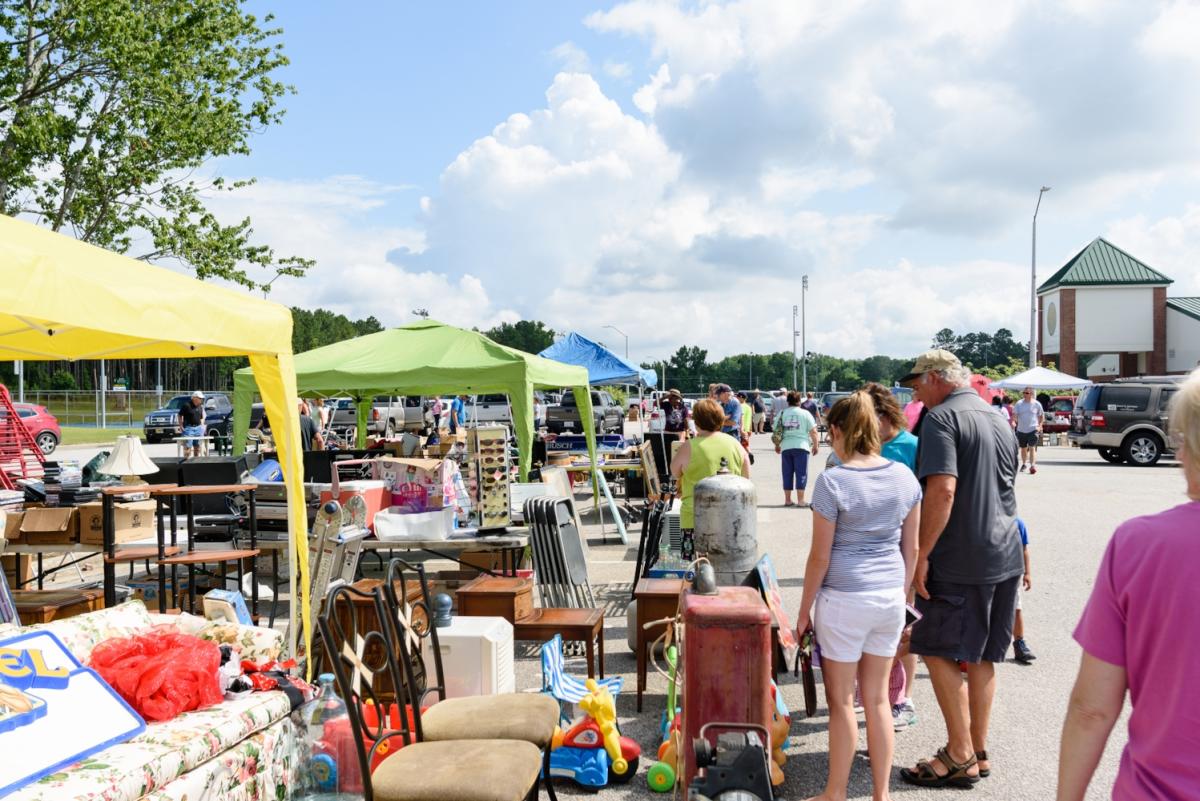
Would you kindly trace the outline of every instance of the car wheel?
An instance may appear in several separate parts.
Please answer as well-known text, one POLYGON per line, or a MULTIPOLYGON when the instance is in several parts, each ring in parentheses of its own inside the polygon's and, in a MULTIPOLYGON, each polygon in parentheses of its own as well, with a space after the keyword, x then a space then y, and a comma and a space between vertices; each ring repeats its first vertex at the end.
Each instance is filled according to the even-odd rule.
POLYGON ((155 436, 149 434, 145 434, 145 440, 147 444, 156 444, 159 442, 159 438, 155 436))
POLYGON ((1118 449, 1110 448, 1099 448, 1099 455, 1107 462, 1115 464, 1119 464, 1124 462, 1124 458, 1118 449))
POLYGON ((1163 442, 1156 434, 1149 432, 1137 432, 1127 437, 1121 446, 1121 455, 1125 461, 1132 465, 1145 467, 1152 466, 1158 462, 1161 457, 1163 449, 1163 442))
POLYGON ((58 445, 59 440, 51 431, 46 431, 39 434, 36 439, 36 443, 44 455, 49 455, 55 451, 58 445))

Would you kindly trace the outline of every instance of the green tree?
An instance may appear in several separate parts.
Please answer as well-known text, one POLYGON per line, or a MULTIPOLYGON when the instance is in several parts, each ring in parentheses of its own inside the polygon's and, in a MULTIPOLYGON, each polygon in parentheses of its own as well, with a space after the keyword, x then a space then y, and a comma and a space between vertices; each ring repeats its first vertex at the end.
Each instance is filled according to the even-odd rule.
POLYGON ((296 353, 383 330, 382 326, 376 318, 370 317, 363 320, 352 321, 343 315, 321 308, 310 310, 293 307, 293 348, 296 353))
POLYGON ((555 332, 546 326, 542 321, 534 320, 522 320, 515 323, 503 323, 483 333, 489 338, 502 345, 536 355, 554 343, 555 332))
POLYGON ((270 247, 253 243, 250 218, 222 224, 205 206, 205 193, 236 190, 247 182, 198 179, 194 173, 213 158, 249 154, 251 135, 279 122, 284 112, 278 102, 291 89, 274 76, 287 62, 279 38, 281 31, 245 12, 243 0, 0 0, 0 212, 35 216, 41 224, 105 248, 151 260, 178 262, 191 268, 199 278, 218 277, 266 290, 270 282, 250 273, 250 268, 264 268, 267 276, 302 275, 312 262, 295 256, 278 257, 270 247))

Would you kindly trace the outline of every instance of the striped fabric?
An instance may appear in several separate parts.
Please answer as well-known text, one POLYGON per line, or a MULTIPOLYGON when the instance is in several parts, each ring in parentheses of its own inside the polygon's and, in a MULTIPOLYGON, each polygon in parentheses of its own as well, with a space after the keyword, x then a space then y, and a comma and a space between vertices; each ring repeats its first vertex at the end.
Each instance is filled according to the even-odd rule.
MULTIPOLYGON (((541 651, 543 678, 543 692, 549 694, 561 703, 575 704, 589 694, 584 681, 566 673, 563 651, 563 641, 561 635, 556 634, 553 638, 543 644, 541 651)), ((614 697, 618 695, 623 686, 623 678, 619 676, 597 679, 598 684, 607 688, 614 697)))
POLYGON ((842 465, 825 470, 816 480, 811 503, 814 511, 836 525, 829 567, 822 587, 843 592, 858 592, 896 588, 904 585, 904 566, 899 547, 902 523, 922 495, 920 485, 910 470, 903 465, 890 461, 876 468, 853 468, 842 465))

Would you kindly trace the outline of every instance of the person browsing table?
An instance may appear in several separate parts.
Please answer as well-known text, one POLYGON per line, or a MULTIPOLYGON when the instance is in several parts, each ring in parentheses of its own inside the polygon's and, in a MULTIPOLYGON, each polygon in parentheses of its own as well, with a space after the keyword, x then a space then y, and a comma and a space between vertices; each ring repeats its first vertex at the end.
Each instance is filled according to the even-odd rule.
POLYGON ((671 461, 670 473, 679 482, 680 520, 683 542, 683 558, 689 561, 694 557, 694 487, 700 480, 717 474, 723 460, 731 473, 750 478, 750 463, 739 441, 729 436, 717 436, 726 418, 725 412, 715 400, 705 399, 695 404, 691 414, 696 427, 696 436, 684 441, 671 461))

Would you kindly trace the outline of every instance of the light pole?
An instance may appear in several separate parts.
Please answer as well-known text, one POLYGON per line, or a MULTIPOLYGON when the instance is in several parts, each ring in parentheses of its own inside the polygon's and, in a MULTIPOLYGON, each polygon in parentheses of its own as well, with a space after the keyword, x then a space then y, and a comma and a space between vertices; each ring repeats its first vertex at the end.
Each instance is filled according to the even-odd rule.
POLYGON ((619 328, 613 325, 604 325, 603 328, 612 329, 625 338, 625 357, 627 361, 629 357, 629 337, 619 328))
POLYGON ((798 306, 793 305, 793 380, 792 384, 794 389, 798 385, 797 366, 797 320, 799 311, 798 306))
POLYGON ((753 377, 753 363, 754 353, 750 351, 749 358, 749 365, 748 390, 753 390, 754 386, 753 377))
POLYGON ((1036 273, 1036 244, 1037 216, 1043 194, 1051 190, 1049 186, 1041 186, 1033 217, 1032 228, 1030 310, 1029 368, 1037 366, 1037 356, 1036 347, 1038 334, 1037 327, 1037 311, 1036 292, 1037 288, 1036 273))
POLYGON ((802 371, 802 385, 801 392, 807 394, 807 370, 808 354, 806 346, 806 294, 808 289, 809 283, 807 275, 802 275, 802 282, 801 326, 801 349, 805 355, 802 371))

